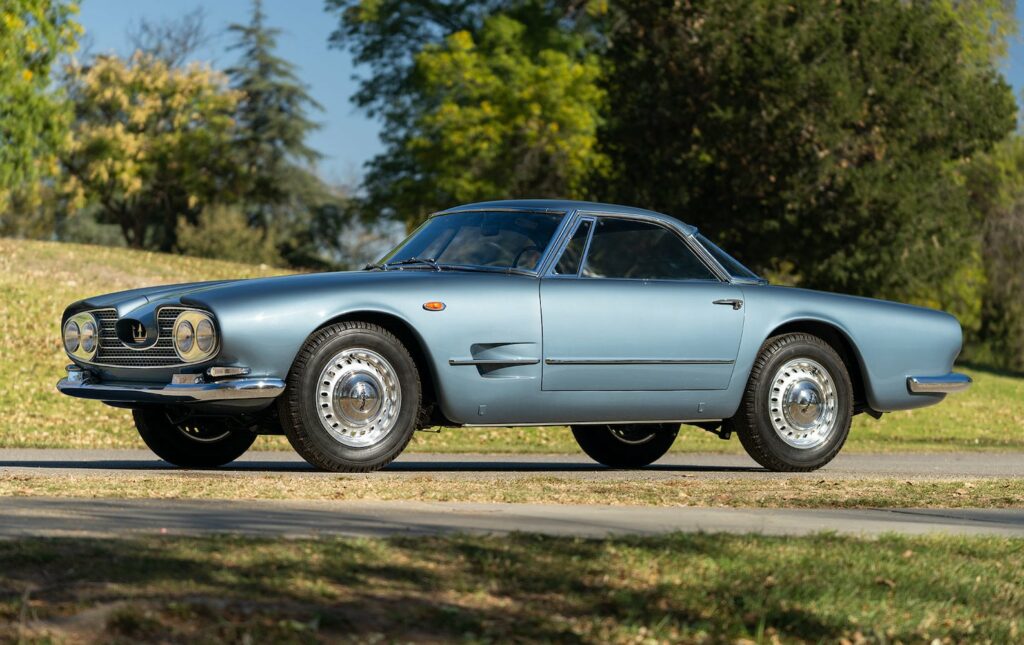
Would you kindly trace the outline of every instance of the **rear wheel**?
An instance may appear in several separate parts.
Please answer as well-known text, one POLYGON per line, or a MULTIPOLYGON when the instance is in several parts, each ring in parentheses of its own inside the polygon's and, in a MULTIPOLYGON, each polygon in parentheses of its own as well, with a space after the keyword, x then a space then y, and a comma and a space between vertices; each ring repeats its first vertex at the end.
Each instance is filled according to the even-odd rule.
POLYGON ((663 456, 670 448, 678 434, 679 426, 671 424, 620 424, 618 425, 586 425, 572 426, 572 432, 577 442, 586 454, 599 463, 613 468, 637 468, 649 465, 663 456))
POLYGON ((289 376, 287 390, 280 400, 279 412, 285 433, 294 449, 309 463, 321 469, 339 472, 365 472, 380 469, 396 458, 408 444, 414 432, 420 404, 420 379, 415 363, 403 344, 391 333, 379 326, 360 322, 345 322, 329 326, 314 333, 300 352, 289 376))
POLYGON ((764 345, 754 365, 739 410, 735 416, 725 422, 725 429, 736 433, 749 455, 762 466, 775 471, 810 471, 820 468, 832 460, 842 447, 848 435, 852 418, 853 387, 843 361, 833 348, 820 338, 805 333, 794 333, 771 338, 764 345))
POLYGON ((232 427, 231 418, 207 418, 197 419, 178 413, 173 409, 161 407, 149 407, 134 410, 133 415, 136 426, 143 441, 161 459, 180 467, 217 467, 232 462, 246 452, 258 436, 248 428, 232 427))

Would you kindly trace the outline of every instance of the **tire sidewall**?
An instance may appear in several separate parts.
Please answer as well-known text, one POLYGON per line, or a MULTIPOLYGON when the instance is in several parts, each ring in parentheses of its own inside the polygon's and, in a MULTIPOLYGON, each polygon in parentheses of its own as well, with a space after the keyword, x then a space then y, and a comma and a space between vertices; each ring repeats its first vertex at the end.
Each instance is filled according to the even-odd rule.
POLYGON ((572 426, 571 430, 578 444, 585 453, 600 464, 615 468, 635 468, 650 465, 666 454, 676 439, 679 427, 672 424, 651 424, 652 436, 642 443, 630 443, 622 440, 614 434, 611 425, 598 425, 592 426, 584 425, 572 426))
POLYGON ((182 467, 217 467, 232 462, 246 452, 256 439, 256 434, 243 429, 229 429, 226 436, 216 441, 209 442, 199 441, 190 437, 171 421, 167 410, 161 406, 135 408, 133 415, 136 427, 144 443, 159 457, 169 463, 182 467))
POLYGON ((389 460, 406 446, 414 430, 420 401, 416 367, 408 353, 401 345, 385 336, 370 329, 351 328, 340 331, 315 347, 310 358, 295 381, 297 386, 291 394, 298 410, 298 420, 304 430, 302 439, 321 456, 331 461, 352 465, 371 464, 389 460), (401 389, 402 402, 395 425, 383 440, 374 445, 363 447, 346 446, 332 437, 321 422, 316 406, 320 375, 333 358, 342 351, 357 347, 371 350, 381 355, 395 370, 401 389))
POLYGON ((754 426, 764 445, 781 460, 798 467, 812 467, 829 461, 843 445, 849 432, 852 419, 852 385, 844 364, 837 354, 811 342, 799 340, 786 345, 772 354, 766 362, 754 391, 754 426), (791 446, 780 438, 772 425, 768 408, 774 376, 779 368, 787 362, 798 358, 804 358, 814 360, 827 370, 836 388, 836 424, 829 439, 815 448, 802 449, 791 446))

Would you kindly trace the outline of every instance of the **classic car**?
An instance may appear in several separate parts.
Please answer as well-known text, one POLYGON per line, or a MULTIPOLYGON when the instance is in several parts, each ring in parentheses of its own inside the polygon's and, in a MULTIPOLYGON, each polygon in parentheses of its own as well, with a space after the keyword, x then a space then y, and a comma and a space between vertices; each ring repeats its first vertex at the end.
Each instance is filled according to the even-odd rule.
POLYGON ((666 453, 684 423, 729 439, 734 433, 753 459, 772 471, 807 471, 826 465, 844 445, 855 413, 874 415, 931 405, 971 384, 969 377, 951 371, 963 341, 959 322, 947 313, 905 304, 770 285, 690 226, 670 216, 636 208, 570 201, 526 200, 469 204, 435 214, 379 262, 357 271, 158 286, 87 298, 69 306, 62 317, 63 345, 72 363, 57 388, 65 394, 131 409, 140 437, 162 459, 183 467, 214 467, 233 461, 247 450, 259 434, 284 434, 301 457, 320 469, 348 472, 377 470, 398 457, 417 430, 437 427, 566 425, 586 455, 612 468, 648 466, 666 453))

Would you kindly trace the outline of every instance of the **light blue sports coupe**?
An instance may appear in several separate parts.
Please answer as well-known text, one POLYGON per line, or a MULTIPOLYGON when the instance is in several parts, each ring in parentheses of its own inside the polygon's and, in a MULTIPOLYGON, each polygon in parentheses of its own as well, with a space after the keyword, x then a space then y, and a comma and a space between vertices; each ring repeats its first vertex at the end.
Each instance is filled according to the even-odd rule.
POLYGON ((155 287, 93 297, 72 304, 62 316, 63 344, 72 363, 57 387, 63 393, 131 409, 143 440, 159 457, 182 467, 222 466, 246 452, 258 434, 285 434, 301 456, 318 468, 344 472, 377 470, 399 456, 416 430, 430 427, 568 425, 585 454, 610 467, 640 467, 656 461, 671 447, 681 424, 694 425, 728 440, 735 433, 752 458, 769 470, 809 471, 827 464, 843 446, 855 413, 873 415, 931 405, 970 385, 969 377, 951 372, 963 340, 959 321, 946 313, 903 304, 769 285, 691 227, 670 216, 635 208, 582 202, 529 200, 471 204, 435 214, 378 263, 359 271, 155 287))

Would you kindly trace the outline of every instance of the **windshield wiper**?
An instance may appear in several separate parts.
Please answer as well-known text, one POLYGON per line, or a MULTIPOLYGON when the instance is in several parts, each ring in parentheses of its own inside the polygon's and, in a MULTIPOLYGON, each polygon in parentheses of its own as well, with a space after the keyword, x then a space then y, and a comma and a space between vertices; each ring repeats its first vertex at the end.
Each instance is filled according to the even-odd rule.
POLYGON ((430 266, 437 271, 441 271, 442 267, 438 263, 436 259, 432 258, 411 257, 404 259, 385 263, 384 267, 418 264, 425 264, 430 266))
POLYGON ((382 270, 387 271, 387 265, 383 263, 367 263, 363 268, 363 270, 382 270))

